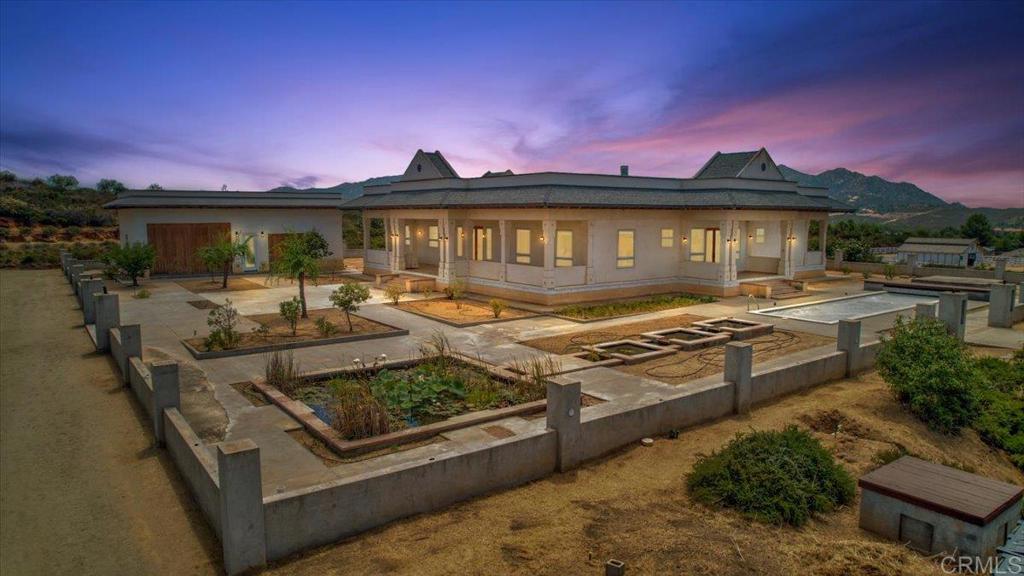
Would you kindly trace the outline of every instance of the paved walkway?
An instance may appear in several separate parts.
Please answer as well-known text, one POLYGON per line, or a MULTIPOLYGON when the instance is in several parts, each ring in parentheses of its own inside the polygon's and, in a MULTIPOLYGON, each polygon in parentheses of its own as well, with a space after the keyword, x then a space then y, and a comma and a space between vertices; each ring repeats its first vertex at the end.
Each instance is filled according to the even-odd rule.
POLYGON ((102 574, 219 574, 220 547, 186 490, 166 452, 151 448, 152 436, 139 407, 116 379, 117 370, 109 356, 96 354, 84 330, 74 297, 59 271, 4 271, 0 271, 0 510, 0 572, 5 575, 102 574))

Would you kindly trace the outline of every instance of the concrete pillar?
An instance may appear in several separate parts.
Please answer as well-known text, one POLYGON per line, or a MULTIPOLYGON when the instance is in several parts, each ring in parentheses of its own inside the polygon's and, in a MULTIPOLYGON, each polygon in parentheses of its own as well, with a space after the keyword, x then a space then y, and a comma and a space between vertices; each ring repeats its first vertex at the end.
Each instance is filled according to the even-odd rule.
POLYGON ((753 349, 750 344, 739 342, 730 342, 725 345, 725 368, 724 379, 734 385, 734 396, 733 409, 736 414, 746 414, 750 412, 752 392, 752 361, 753 349))
POLYGON ((939 299, 938 314, 939 319, 946 324, 948 331, 962 341, 965 335, 967 300, 967 294, 962 292, 940 293, 939 299))
POLYGON ((78 288, 79 277, 84 271, 84 265, 80 264, 72 264, 70 271, 70 276, 69 280, 72 286, 75 295, 78 296, 78 288))
POLYGON ((929 318, 934 319, 936 315, 937 304, 933 303, 917 303, 915 306, 915 318, 929 318))
POLYGON ((837 248, 834 252, 834 264, 836 268, 840 267, 844 260, 844 255, 843 250, 837 248))
POLYGON ((498 243, 500 263, 501 265, 499 275, 499 280, 504 281, 507 279, 507 261, 508 243, 506 233, 508 228, 506 220, 498 220, 498 243))
POLYGON ((157 445, 164 445, 165 437, 163 413, 166 408, 180 408, 180 393, 179 366, 176 361, 166 360, 146 364, 150 373, 153 389, 151 414, 153 421, 154 433, 157 445))
POLYGON ((557 468, 561 472, 574 468, 578 465, 581 459, 581 381, 556 376, 549 378, 547 385, 547 403, 546 408, 547 428, 557 431, 557 468))
POLYGON ((997 280, 1004 281, 1005 277, 1007 263, 1007 259, 1003 257, 995 259, 995 277, 997 280))
POLYGON ((254 442, 248 439, 219 443, 217 453, 220 501, 221 538, 223 559, 226 573, 230 576, 266 565, 266 539, 259 448, 254 442))
POLYGON ((67 274, 67 270, 68 262, 72 255, 67 251, 61 249, 59 252, 59 260, 61 267, 62 273, 67 274))
POLYGON ((129 385, 129 372, 130 358, 135 357, 142 358, 142 347, 141 324, 119 326, 123 358, 119 360, 119 365, 125 385, 129 385))
POLYGON ((544 220, 542 223, 543 249, 544 261, 543 284, 544 288, 554 288, 556 284, 555 279, 555 267, 554 263, 555 257, 555 245, 556 223, 554 220, 544 220))
POLYGON ((988 326, 1007 328, 1012 328, 1013 323, 1012 318, 1015 298, 1014 298, 1016 286, 1011 284, 995 284, 990 287, 990 295, 988 315, 988 326))
MULTIPOLYGON (((592 284, 594 281, 594 263, 596 256, 594 246, 595 246, 593 224, 593 220, 588 218, 586 221, 587 233, 586 265, 585 278, 585 284, 592 284)), ((576 241, 574 236, 574 242, 576 241)))
POLYGON ((96 306, 95 295, 104 293, 104 281, 101 279, 87 279, 81 281, 79 291, 81 295, 80 298, 83 314, 84 325, 95 324, 96 320, 96 306))
POLYGON ((861 368, 861 353, 860 349, 861 339, 861 322, 854 320, 840 320, 838 325, 837 344, 837 349, 846 353, 846 377, 854 376, 861 368))
POLYGON ((95 312, 96 318, 94 323, 96 347, 97 351, 109 351, 110 347, 109 342, 109 329, 116 327, 120 324, 119 313, 119 298, 117 294, 98 294, 94 296, 95 304, 95 312))

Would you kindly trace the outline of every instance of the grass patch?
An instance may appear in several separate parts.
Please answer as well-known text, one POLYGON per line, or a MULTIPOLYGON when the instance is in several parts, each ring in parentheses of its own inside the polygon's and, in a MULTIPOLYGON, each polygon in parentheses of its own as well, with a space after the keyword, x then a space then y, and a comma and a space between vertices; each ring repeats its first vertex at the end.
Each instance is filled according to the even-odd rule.
POLYGON ((765 431, 740 434, 721 450, 708 455, 700 455, 687 479, 687 487, 692 497, 708 505, 720 505, 735 509, 748 517, 771 524, 804 525, 814 514, 829 512, 852 501, 855 494, 855 482, 851 475, 834 460, 832 454, 807 432, 791 426, 781 431, 765 431))
POLYGON ((554 310, 555 314, 571 318, 584 320, 606 318, 631 314, 657 311, 713 302, 717 300, 710 296, 686 294, 652 296, 640 299, 602 303, 569 305, 554 310))

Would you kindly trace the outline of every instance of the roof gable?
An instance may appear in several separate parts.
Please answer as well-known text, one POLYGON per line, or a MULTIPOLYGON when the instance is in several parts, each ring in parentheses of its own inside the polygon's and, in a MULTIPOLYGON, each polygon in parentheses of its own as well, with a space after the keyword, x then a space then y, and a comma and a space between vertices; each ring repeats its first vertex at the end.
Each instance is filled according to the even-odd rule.
POLYGON ((754 151, 725 153, 717 152, 712 157, 697 173, 694 178, 698 179, 719 178, 742 178, 761 179, 784 180, 784 177, 776 164, 772 159, 765 148, 754 151))
POLYGON ((439 151, 428 153, 421 149, 417 151, 402 177, 401 181, 409 181, 446 178, 458 178, 459 176, 439 151))

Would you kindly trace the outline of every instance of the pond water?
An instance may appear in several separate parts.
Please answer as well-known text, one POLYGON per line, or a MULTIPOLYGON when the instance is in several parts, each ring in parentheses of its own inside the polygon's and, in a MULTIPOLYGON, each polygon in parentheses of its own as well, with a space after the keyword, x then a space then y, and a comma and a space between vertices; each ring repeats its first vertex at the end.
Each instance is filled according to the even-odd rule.
POLYGON ((918 303, 936 303, 938 298, 927 296, 881 292, 814 303, 773 308, 752 312, 756 314, 830 324, 834 324, 843 319, 858 319, 912 308, 918 303))

